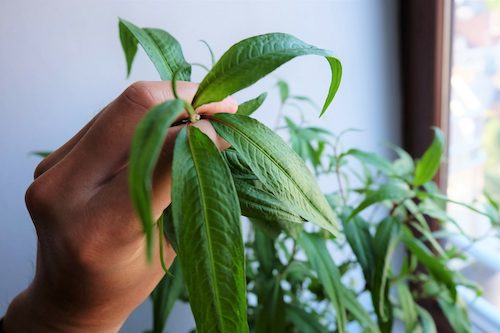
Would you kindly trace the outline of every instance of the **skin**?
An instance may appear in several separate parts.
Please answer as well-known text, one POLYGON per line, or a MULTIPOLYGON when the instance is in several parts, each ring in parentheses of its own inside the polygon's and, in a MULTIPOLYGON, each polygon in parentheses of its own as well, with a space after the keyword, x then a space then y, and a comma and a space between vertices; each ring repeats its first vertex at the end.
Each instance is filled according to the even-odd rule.
MULTIPOLYGON (((117 332, 131 312, 146 299, 164 274, 159 261, 159 233, 156 229, 153 263, 146 262, 146 246, 140 223, 129 198, 127 176, 127 163, 131 140, 136 126, 148 109, 157 104, 173 98, 170 82, 135 82, 96 116, 72 138, 40 163, 36 169, 33 182, 26 192, 26 204, 37 232, 38 240, 37 263, 35 277, 31 285, 14 299, 3 320, 6 333, 43 332, 63 332, 68 333, 91 332, 117 332)), ((153 211, 155 218, 159 218, 162 212, 171 203, 171 168, 174 142, 180 126, 170 129, 154 173, 153 182, 153 211)), ((201 114, 213 114, 219 112, 235 113, 238 106, 233 99, 228 98, 223 101, 202 106, 197 111, 201 114)), ((227 148, 227 143, 217 136, 210 124, 204 119, 195 124, 213 140, 220 149, 227 148)), ((197 83, 177 82, 177 90, 181 98, 191 102, 197 88, 197 83)), ((170 266, 176 253, 165 240, 165 263, 170 266)))

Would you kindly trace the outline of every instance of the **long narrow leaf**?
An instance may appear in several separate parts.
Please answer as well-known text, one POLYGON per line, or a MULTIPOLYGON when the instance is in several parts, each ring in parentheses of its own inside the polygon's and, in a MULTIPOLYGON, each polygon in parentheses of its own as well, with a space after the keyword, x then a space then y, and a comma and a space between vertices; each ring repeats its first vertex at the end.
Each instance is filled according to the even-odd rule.
POLYGON ((403 316, 403 321, 405 325, 405 331, 408 333, 416 332, 418 325, 418 313, 417 306, 410 291, 406 281, 401 281, 396 284, 396 287, 398 292, 399 302, 402 310, 403 316))
POLYGON ((141 45, 158 71, 162 80, 171 80, 174 73, 180 68, 185 67, 177 77, 181 80, 189 81, 191 74, 191 67, 187 65, 182 52, 181 46, 175 38, 165 31, 159 29, 147 28, 140 28, 128 21, 120 18, 119 25, 120 38, 127 62, 127 72, 130 73, 131 67, 137 51, 137 42, 141 45))
POLYGON ((281 138, 259 122, 246 116, 219 113, 212 116, 212 123, 218 134, 231 144, 263 184, 264 188, 294 209, 295 213, 303 218, 324 228, 335 236, 338 232, 337 218, 322 193, 313 176, 300 158, 281 138))
POLYGON ((274 197, 273 195, 250 184, 250 183, 235 179, 236 188, 240 202, 241 211, 244 216, 266 220, 283 222, 284 223, 302 223, 303 221, 286 202, 282 202, 274 197))
POLYGON ((365 199, 354 209, 347 219, 348 221, 365 209, 369 207, 374 204, 382 202, 388 200, 398 201, 402 201, 407 198, 411 197, 413 193, 406 184, 402 183, 389 183, 381 186, 376 190, 367 192, 365 199))
POLYGON ((431 253, 420 240, 414 237, 409 229, 405 228, 404 227, 402 235, 402 240, 409 251, 417 257, 418 261, 422 263, 433 277, 447 287, 453 300, 456 301, 457 295, 456 284, 453 279, 454 274, 446 267, 446 265, 431 253))
POLYGON ((247 101, 243 103, 238 106, 237 114, 248 116, 249 116, 255 112, 264 102, 267 96, 267 93, 262 93, 257 97, 253 99, 247 101))
POLYGON ((249 86, 288 61, 298 56, 307 55, 318 55, 326 58, 330 66, 332 78, 327 98, 323 107, 322 114, 326 111, 334 96, 340 84, 342 69, 340 61, 329 51, 317 48, 302 41, 290 35, 282 33, 270 33, 245 39, 234 45, 222 56, 202 81, 192 103, 195 108, 207 103, 219 101, 232 94, 249 86))
POLYGON ((198 333, 235 333, 248 332, 246 309, 246 290, 244 252, 237 195, 228 166, 213 142, 196 127, 190 126, 181 130, 175 143, 172 177, 172 211, 178 243, 178 254, 190 299, 190 303, 196 323, 198 333))
POLYGON ((158 105, 151 109, 141 121, 138 125, 132 141, 129 162, 129 173, 128 177, 130 192, 133 204, 141 220, 146 237, 148 258, 151 258, 152 250, 153 228, 154 224, 151 207, 152 175, 158 158, 166 137, 169 127, 181 113, 183 110, 183 102, 179 100, 171 100, 158 105))
POLYGON ((336 311, 337 331, 340 333, 346 332, 346 328, 347 318, 341 291, 343 287, 341 279, 340 273, 329 253, 324 240, 314 235, 304 233, 299 240, 299 243, 306 253, 311 265, 315 271, 336 311))
POLYGON ((183 278, 179 263, 177 259, 175 259, 169 270, 170 275, 165 275, 155 289, 151 295, 153 303, 153 333, 162 333, 173 306, 184 290, 183 278))
POLYGON ((422 185, 431 180, 437 172, 441 163, 442 158, 444 150, 444 138, 443 134, 439 129, 435 128, 435 137, 431 145, 425 152, 421 159, 417 162, 415 172, 415 176, 413 184, 416 186, 422 185))
POLYGON ((370 233, 369 226, 363 219, 356 217, 349 221, 343 218, 344 234, 362 269, 366 282, 370 287, 373 283, 373 274, 376 261, 374 246, 373 244, 374 240, 370 233))
POLYGON ((391 332, 393 321, 392 307, 389 300, 389 281, 393 254, 400 239, 399 230, 399 226, 395 220, 391 217, 386 217, 377 227, 374 239, 374 247, 376 258, 376 262, 374 270, 372 289, 371 290, 373 303, 379 322, 382 332, 391 332))
POLYGON ((359 324, 366 329, 366 332, 374 333, 378 333, 381 331, 377 325, 373 320, 370 315, 366 310, 364 306, 359 302, 354 292, 346 287, 342 286, 340 290, 342 300, 346 309, 359 324))

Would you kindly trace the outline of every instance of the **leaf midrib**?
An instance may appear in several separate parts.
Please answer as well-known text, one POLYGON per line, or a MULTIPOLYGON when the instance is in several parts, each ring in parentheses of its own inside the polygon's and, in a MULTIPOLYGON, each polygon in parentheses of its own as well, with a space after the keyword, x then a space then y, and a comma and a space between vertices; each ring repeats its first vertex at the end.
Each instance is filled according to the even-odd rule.
MULTIPOLYGON (((273 58, 274 56, 287 55, 288 51, 292 50, 295 52, 307 50, 315 51, 315 55, 321 55, 325 57, 334 57, 326 50, 320 49, 313 46, 309 47, 303 47, 291 49, 284 49, 268 53, 263 53, 258 55, 254 57, 250 57, 241 62, 236 65, 232 65, 228 68, 224 69, 221 64, 221 71, 222 75, 215 75, 212 71, 205 77, 208 77, 207 81, 201 83, 198 91, 205 92, 205 88, 214 82, 218 80, 224 82, 227 76, 231 77, 233 72, 237 69, 245 66, 249 63, 255 61, 260 62, 264 58, 272 56, 273 58)), ((202 94, 195 96, 194 102, 197 102, 202 94)), ((300 55, 293 55, 294 58, 300 55)), ((198 106, 197 103, 193 103, 198 106)))
MULTIPOLYGON (((199 169, 197 159, 193 153, 190 135, 188 132, 187 139, 193 161, 193 164, 196 170, 196 173, 199 184, 198 188, 201 199, 202 197, 201 204, 203 212, 203 218, 205 222, 203 225, 205 230, 207 239, 210 246, 208 246, 208 251, 210 259, 210 273, 208 276, 212 282, 213 287, 212 292, 215 296, 216 309, 217 313, 216 319, 221 318, 222 316, 220 300, 220 293, 217 287, 216 283, 213 282, 217 280, 215 274, 215 257, 211 249, 212 242, 208 226, 209 223, 207 206, 205 205, 205 201, 204 199, 206 196, 203 190, 203 181, 199 169)), ((216 324, 223 332, 223 325, 220 320, 216 320, 217 324, 216 324)))
MULTIPOLYGON (((267 157, 287 176, 290 181, 298 190, 310 205, 315 208, 326 221, 330 221, 323 213, 309 198, 309 196, 304 193, 301 188, 296 182, 295 180, 275 159, 258 145, 256 143, 251 137, 247 136, 244 132, 240 131, 235 127, 225 122, 219 118, 212 118, 231 128, 239 133, 249 141, 260 151, 267 157)), ((331 225, 333 229, 337 229, 335 225, 331 225)))
POLYGON ((173 70, 168 62, 167 58, 164 55, 159 44, 157 42, 151 31, 152 28, 144 28, 144 30, 147 35, 152 41, 154 45, 155 45, 160 56, 163 61, 163 62, 170 71, 170 76, 172 76, 174 72, 174 70, 173 70))

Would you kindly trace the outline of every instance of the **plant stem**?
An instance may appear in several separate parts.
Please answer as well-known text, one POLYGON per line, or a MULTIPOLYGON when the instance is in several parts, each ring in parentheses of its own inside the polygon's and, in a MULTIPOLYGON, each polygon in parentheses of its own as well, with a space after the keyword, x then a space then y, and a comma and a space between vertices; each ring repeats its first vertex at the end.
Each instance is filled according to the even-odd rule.
POLYGON ((194 109, 192 105, 185 101, 184 100, 184 104, 187 111, 189 115, 189 118, 191 123, 195 123, 201 119, 201 117, 194 109))

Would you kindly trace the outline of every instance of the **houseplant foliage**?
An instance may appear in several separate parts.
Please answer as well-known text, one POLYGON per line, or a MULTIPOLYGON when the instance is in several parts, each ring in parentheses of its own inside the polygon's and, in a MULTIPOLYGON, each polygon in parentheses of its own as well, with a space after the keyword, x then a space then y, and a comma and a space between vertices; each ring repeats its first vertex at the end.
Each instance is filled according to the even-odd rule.
MULTIPOLYGON (((309 97, 291 94, 286 81, 277 81, 281 105, 276 130, 287 131, 289 146, 269 129, 249 117, 266 99, 266 92, 240 105, 236 115, 220 114, 209 119, 219 134, 233 145, 221 153, 206 136, 189 124, 199 119, 195 108, 206 103, 219 100, 251 84, 283 63, 298 55, 315 54, 326 56, 332 71, 332 82, 322 113, 326 110, 340 84, 341 64, 327 52, 308 45, 286 34, 270 34, 247 39, 233 46, 215 65, 203 81, 192 104, 176 99, 161 104, 150 110, 138 127, 132 148, 130 164, 130 181, 131 193, 149 245, 154 228, 160 228, 179 254, 152 294, 154 333, 161 333, 177 299, 191 304, 198 332, 319 332, 391 332, 397 319, 403 323, 406 332, 435 333, 437 329, 433 317, 420 303, 426 300, 435 300, 456 333, 472 332, 467 311, 458 295, 457 287, 471 288, 480 294, 479 288, 449 267, 450 262, 465 259, 464 251, 440 240, 456 233, 466 236, 446 211, 446 204, 460 205, 488 219, 494 235, 500 224, 499 203, 486 193, 483 207, 454 201, 440 193, 432 180, 441 163, 444 147, 443 135, 436 128, 435 138, 421 159, 414 161, 403 149, 392 147, 397 157, 393 160, 357 149, 343 149, 342 138, 354 130, 348 130, 336 135, 323 128, 308 126, 302 111, 305 107, 321 110, 309 97), (159 221, 153 221, 150 209, 151 174, 168 127, 184 125, 175 145, 172 205, 165 210, 159 221), (321 179, 332 178, 339 188, 323 196, 308 169, 321 179), (239 215, 247 216, 252 223, 244 244, 240 226, 239 215), (394 265, 396 247, 406 247, 406 254, 399 265, 394 265), (439 222, 444 229, 436 232, 430 230, 427 221, 430 217, 439 222), (184 108, 188 110, 189 119, 173 123, 184 108), (299 122, 287 115, 289 110, 299 111, 299 122), (449 224, 456 225, 455 232, 445 227, 449 224)), ((164 80, 185 80, 191 80, 191 66, 185 61, 179 43, 166 32, 158 29, 140 28, 124 20, 119 20, 120 35, 129 74, 140 43, 164 80)), ((44 158, 50 152, 36 152, 44 158)))
MULTIPOLYGON (((332 71, 332 81, 326 101, 319 114, 324 113, 339 86, 341 73, 340 63, 327 51, 315 48, 285 34, 267 34, 246 39, 232 46, 214 65, 202 81, 191 105, 178 99, 166 102, 152 109, 138 127, 132 148, 130 163, 130 181, 131 193, 150 245, 154 224, 150 210, 150 176, 168 128, 185 107, 190 115, 179 135, 174 149, 172 203, 157 224, 177 250, 178 257, 152 295, 154 310, 153 332, 161 332, 177 298, 189 302, 195 318, 197 332, 349 332, 355 327, 366 332, 392 332, 395 320, 401 320, 407 332, 437 332, 436 325, 430 313, 420 305, 423 300, 431 299, 437 302, 454 330, 461 333, 471 331, 466 309, 458 295, 457 287, 464 286, 480 293, 479 288, 448 267, 450 261, 464 259, 464 253, 450 244, 444 245, 439 239, 453 232, 430 230, 427 221, 430 217, 444 224, 457 224, 446 212, 445 203, 459 204, 488 217, 492 226, 499 226, 498 205, 489 198, 484 209, 453 201, 440 193, 432 180, 440 166, 444 150, 444 136, 436 128, 435 139, 420 160, 415 161, 402 149, 394 147, 397 158, 392 160, 356 149, 342 150, 341 139, 349 130, 337 136, 323 128, 313 127, 284 116, 283 108, 290 107, 301 110, 303 105, 316 106, 308 97, 292 95, 286 81, 277 82, 282 105, 277 124, 284 122, 290 141, 289 146, 268 128, 249 117, 265 101, 266 93, 240 105, 236 115, 216 114, 209 119, 219 135, 232 145, 221 153, 204 134, 188 124, 197 121, 196 107, 219 100, 250 85, 282 64, 299 55, 314 54, 326 57, 332 71), (334 177, 338 190, 323 196, 307 166, 314 171, 315 177, 334 177), (252 228, 243 245, 239 215, 249 217, 252 228), (393 265, 395 249, 402 246, 408 250, 398 268, 393 265), (363 282, 356 285, 347 283, 356 273, 363 282), (342 259, 334 258, 331 253, 348 253, 342 259), (313 222, 304 229, 304 221, 313 222), (336 215, 342 222, 338 227, 336 215), (337 239, 339 227, 343 231, 337 239)), ((184 80, 190 80, 191 67, 183 58, 181 47, 171 35, 158 29, 139 28, 129 22, 120 20, 120 35, 129 73, 139 44, 143 47, 164 80, 184 80)))
MULTIPOLYGON (((171 80, 176 98, 156 106, 148 112, 137 128, 132 144, 129 163, 129 184, 132 201, 142 222, 148 246, 148 257, 151 258, 153 231, 157 226, 162 230, 167 219, 167 236, 176 249, 177 257, 173 270, 181 269, 198 332, 248 332, 244 246, 240 221, 241 214, 273 221, 284 212, 294 218, 283 223, 300 223, 306 220, 316 224, 334 237, 338 234, 337 218, 303 161, 279 136, 249 115, 262 101, 262 96, 243 105, 237 114, 220 114, 204 116, 197 113, 197 108, 205 104, 218 101, 251 85, 289 60, 301 55, 319 55, 325 57, 330 65, 332 80, 321 114, 326 111, 340 85, 341 65, 331 52, 309 45, 290 35, 279 33, 273 33, 248 38, 232 46, 213 66, 202 81, 191 103, 177 98, 176 80, 190 81, 191 65, 185 61, 180 45, 173 36, 159 29, 140 28, 125 20, 119 20, 119 31, 129 73, 139 45, 144 49, 160 74, 161 80, 171 80), (172 175, 172 204, 158 221, 153 221, 151 209, 151 177, 169 127, 174 125, 183 126, 175 142, 172 175), (193 125, 202 118, 208 119, 221 137, 231 144, 232 152, 222 153, 208 137, 193 125), (180 124, 174 122, 185 109, 190 117, 180 124), (253 179, 259 181, 259 187, 254 184, 253 179), (283 204, 287 209, 278 208, 283 204)), ((171 288, 156 291, 155 295, 174 292, 171 288)))

